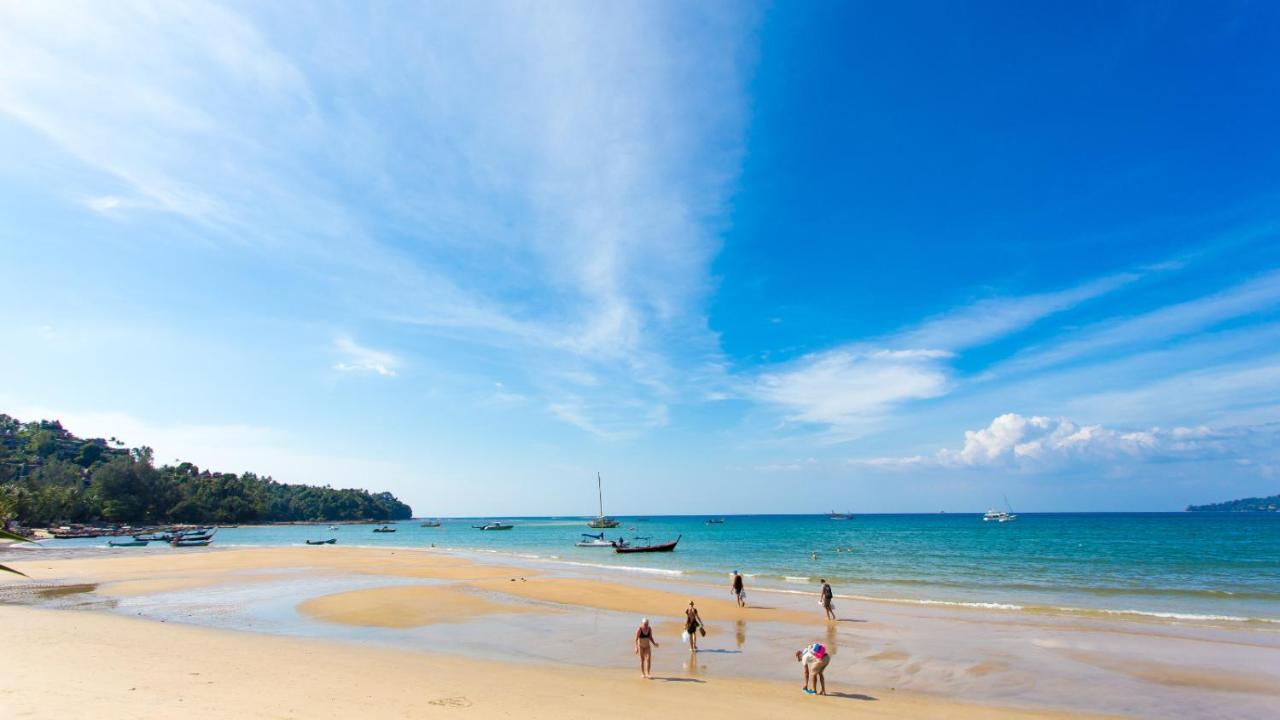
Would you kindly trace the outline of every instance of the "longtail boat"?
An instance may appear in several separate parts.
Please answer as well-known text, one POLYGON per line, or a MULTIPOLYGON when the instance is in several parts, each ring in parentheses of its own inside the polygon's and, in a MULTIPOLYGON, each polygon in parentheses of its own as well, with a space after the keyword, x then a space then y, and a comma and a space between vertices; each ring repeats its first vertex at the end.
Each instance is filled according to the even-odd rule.
POLYGON ((336 538, 332 538, 325 540, 305 540, 306 545, 327 545, 336 544, 336 538))
POLYGON ((620 554, 633 553, 670 552, 674 550, 683 535, 679 535, 676 540, 664 544, 636 546, 627 546, 616 543, 614 544, 615 552, 620 554))

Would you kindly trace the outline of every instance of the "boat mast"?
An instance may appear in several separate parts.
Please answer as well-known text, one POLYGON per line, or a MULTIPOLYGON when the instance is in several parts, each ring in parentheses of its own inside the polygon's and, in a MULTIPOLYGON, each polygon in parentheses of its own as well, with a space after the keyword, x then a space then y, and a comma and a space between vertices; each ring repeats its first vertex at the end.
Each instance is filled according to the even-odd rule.
POLYGON ((598 484, 599 513, 599 517, 603 518, 602 489, 602 483, 599 471, 597 474, 598 484))

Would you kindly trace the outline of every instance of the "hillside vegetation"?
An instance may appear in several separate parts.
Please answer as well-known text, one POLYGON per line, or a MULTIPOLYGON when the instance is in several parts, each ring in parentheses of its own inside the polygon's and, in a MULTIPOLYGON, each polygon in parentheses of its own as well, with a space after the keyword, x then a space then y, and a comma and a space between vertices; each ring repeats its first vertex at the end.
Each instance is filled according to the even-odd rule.
POLYGON ((1246 498, 1211 504, 1187 506, 1187 511, 1194 512, 1277 512, 1280 508, 1280 494, 1271 496, 1258 498, 1246 498))
POLYGON ((410 518, 412 509, 390 493, 281 483, 248 471, 239 475, 202 469, 189 462, 155 467, 150 447, 127 448, 114 438, 79 438, 55 421, 22 422, 0 413, 0 524, 13 519, 32 528, 63 523, 112 522, 135 524, 154 523, 238 523, 288 521, 381 520, 410 518))

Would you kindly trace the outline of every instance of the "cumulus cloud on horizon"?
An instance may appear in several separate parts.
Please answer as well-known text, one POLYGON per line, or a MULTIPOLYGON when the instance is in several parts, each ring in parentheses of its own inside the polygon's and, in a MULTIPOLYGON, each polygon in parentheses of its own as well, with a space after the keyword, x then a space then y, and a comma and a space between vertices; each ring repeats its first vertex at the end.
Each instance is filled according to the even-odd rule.
POLYGON ((1080 424, 1064 417, 1026 416, 1016 413, 1006 413, 995 418, 984 428, 965 431, 963 444, 959 449, 943 448, 932 454, 851 460, 850 464, 868 467, 894 468, 910 467, 965 468, 999 467, 1031 469, 1047 469, 1079 464, 1134 461, 1163 462, 1190 460, 1233 460, 1240 464, 1254 464, 1253 454, 1271 445, 1280 429, 1273 425, 1214 429, 1206 426, 1130 430, 1109 428, 1099 424, 1080 424))

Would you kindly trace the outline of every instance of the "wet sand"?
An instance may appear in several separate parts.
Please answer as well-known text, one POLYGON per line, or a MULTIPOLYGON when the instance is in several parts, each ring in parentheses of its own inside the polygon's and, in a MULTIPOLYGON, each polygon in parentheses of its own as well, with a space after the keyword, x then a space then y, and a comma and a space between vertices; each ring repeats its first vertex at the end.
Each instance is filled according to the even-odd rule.
POLYGON ((14 690, 3 698, 42 716, 93 706, 105 717, 209 716, 226 713, 247 717, 429 716, 465 707, 471 716, 598 717, 602 708, 648 716, 664 712, 742 717, 786 717, 799 712, 866 717, 1089 717, 1102 714, 1174 717, 1271 717, 1280 674, 1280 634, 1055 618, 859 602, 839 603, 840 622, 825 624, 814 596, 754 591, 748 609, 738 609, 725 588, 613 572, 490 564, 438 551, 311 547, 246 549, 14 560, 33 580, 0 581, 0 601, 91 612, 0 606, 0 618, 12 641, 0 665, 14 690), (828 699, 801 695, 793 649, 816 639, 833 648, 828 699), (653 667, 661 682, 638 680, 629 640, 640 615, 652 616, 659 641, 653 667), (680 646, 681 615, 690 598, 696 601, 710 629, 697 655, 680 646), (261 672, 287 679, 284 689, 262 685, 261 672), (65 671, 68 660, 96 670, 87 677, 65 671))
POLYGON ((546 602, 582 606, 655 618, 664 617, 683 618, 684 610, 692 599, 705 619, 782 622, 826 626, 819 612, 801 612, 777 607, 774 603, 756 604, 754 596, 746 608, 739 608, 734 600, 707 598, 700 593, 685 594, 596 579, 556 578, 536 578, 525 582, 512 583, 501 580, 482 580, 473 584, 478 587, 546 602))
POLYGON ((426 653, 356 647, 346 644, 221 631, 125 618, 108 614, 0 607, 0 622, 12 639, 0 659, 0 672, 6 679, 5 703, 10 717, 75 717, 90 711, 99 718, 306 718, 310 719, 471 717, 578 718, 597 720, 603 714, 620 717, 693 716, 712 718, 781 718, 803 713, 817 717, 994 719, 1033 718, 1075 718, 1081 715, 971 705, 904 693, 870 694, 840 691, 825 698, 804 696, 793 683, 730 679, 701 680, 663 674, 647 682, 624 670, 493 663, 426 653), (94 672, 69 672, 68 662, 94 672))
POLYGON ((546 613, 551 611, 520 604, 494 601, 452 586, 405 586, 373 588, 326 595, 299 603, 298 610, 305 615, 328 622, 374 627, 407 628, 446 622, 461 622, 486 615, 540 612, 546 613))

